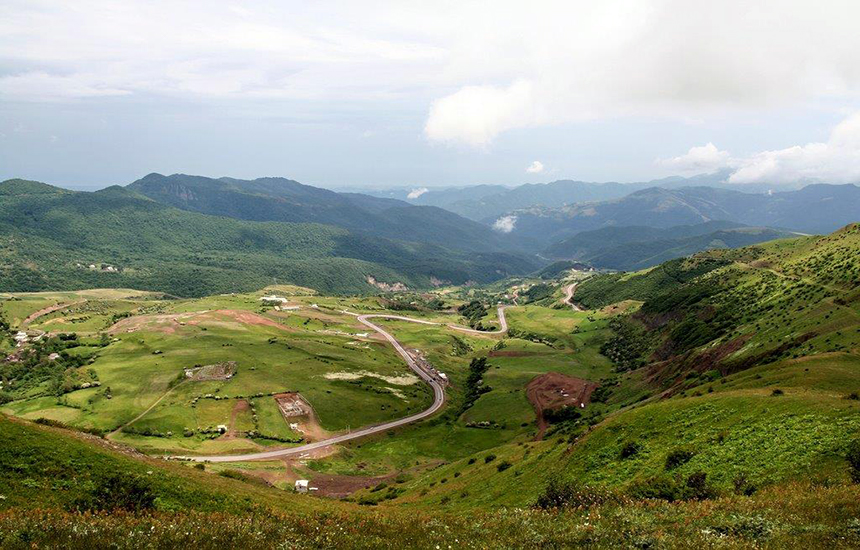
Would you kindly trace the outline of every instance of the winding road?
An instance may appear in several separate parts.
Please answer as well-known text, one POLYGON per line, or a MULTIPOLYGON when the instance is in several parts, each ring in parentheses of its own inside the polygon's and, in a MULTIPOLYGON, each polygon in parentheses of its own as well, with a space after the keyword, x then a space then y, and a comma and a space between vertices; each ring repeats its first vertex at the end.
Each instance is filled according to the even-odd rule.
POLYGON ((565 296, 564 303, 568 304, 572 309, 574 311, 583 311, 580 307, 573 303, 573 297, 577 283, 573 283, 564 288, 565 296))
MULTIPOLYGON (((378 333, 388 340, 410 368, 434 389, 434 401, 428 409, 410 416, 381 424, 366 427, 324 440, 291 448, 237 455, 189 456, 178 456, 172 458, 200 462, 231 462, 265 460, 301 455, 313 451, 385 431, 421 420, 433 415, 443 406, 445 399, 444 389, 446 382, 434 372, 426 370, 410 355, 398 340, 386 330, 374 323, 369 319, 391 319, 438 326, 440 323, 396 315, 376 314, 356 314, 344 310, 343 313, 356 316, 359 322, 378 333)), ((497 311, 501 328, 496 331, 481 331, 449 324, 444 326, 465 332, 483 334, 500 334, 507 331, 507 324, 504 311, 505 306, 499 306, 497 311)))

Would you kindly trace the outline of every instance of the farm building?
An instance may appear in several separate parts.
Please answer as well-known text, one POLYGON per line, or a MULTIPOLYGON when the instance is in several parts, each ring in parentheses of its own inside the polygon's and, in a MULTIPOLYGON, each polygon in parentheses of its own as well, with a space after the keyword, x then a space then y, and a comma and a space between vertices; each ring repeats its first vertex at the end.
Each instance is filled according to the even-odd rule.
POLYGON ((302 493, 306 493, 309 489, 309 480, 297 480, 295 483, 295 488, 296 492, 302 493))

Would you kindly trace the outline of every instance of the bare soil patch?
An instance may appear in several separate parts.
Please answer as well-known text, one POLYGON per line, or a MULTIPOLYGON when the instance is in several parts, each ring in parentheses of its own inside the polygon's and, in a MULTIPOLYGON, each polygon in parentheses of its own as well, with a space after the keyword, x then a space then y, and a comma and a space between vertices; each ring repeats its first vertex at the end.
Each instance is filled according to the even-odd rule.
POLYGON ((273 396, 284 419, 290 426, 293 429, 302 433, 308 442, 318 441, 329 437, 329 433, 321 427, 315 412, 311 406, 300 394, 291 392, 278 394, 273 396))
POLYGON ((250 406, 247 400, 242 399, 237 401, 231 412, 231 417, 227 432, 220 438, 225 440, 234 439, 238 436, 235 426, 236 426, 236 419, 239 414, 250 410, 250 406))
POLYGON ((589 403, 591 394, 600 385, 594 382, 579 378, 571 377, 558 373, 550 372, 533 379, 526 388, 527 398, 535 409, 539 431, 536 439, 538 440, 542 438, 549 424, 544 417, 544 410, 555 410, 569 406, 581 408, 589 403))
POLYGON ((199 367, 188 368, 184 371, 187 379, 194 381, 222 381, 227 380, 233 377, 237 371, 237 362, 233 361, 230 361, 199 367))
POLYGON ((81 304, 85 302, 85 300, 76 302, 61 304, 56 304, 39 310, 29 315, 22 323, 23 326, 29 324, 38 318, 48 314, 68 308, 72 306, 81 304))
POLYGON ((333 498, 344 498, 359 490, 375 486, 380 483, 392 480, 397 476, 397 473, 374 477, 368 476, 354 476, 314 473, 310 486, 317 487, 317 495, 333 498))

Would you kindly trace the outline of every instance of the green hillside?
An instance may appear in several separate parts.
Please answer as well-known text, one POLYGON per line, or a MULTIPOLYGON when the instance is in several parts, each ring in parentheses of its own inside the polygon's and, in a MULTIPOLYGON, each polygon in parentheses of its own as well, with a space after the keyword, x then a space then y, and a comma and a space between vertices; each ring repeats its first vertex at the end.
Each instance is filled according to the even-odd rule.
POLYGON ((155 202, 126 189, 115 187, 93 193, 69 192, 34 182, 12 180, 0 184, 0 291, 24 291, 105 287, 126 287, 160 291, 183 296, 254 290, 276 281, 289 282, 330 292, 364 292, 376 289, 368 283, 368 277, 387 283, 401 282, 409 286, 430 286, 431 279, 457 283, 493 280, 510 273, 531 271, 535 266, 527 260, 501 253, 458 253, 435 245, 410 243, 351 233, 336 227, 308 223, 250 222, 187 212, 155 202))
POLYGON ((454 213, 433 206, 414 206, 402 201, 374 197, 367 195, 339 193, 282 178, 261 178, 254 180, 227 178, 218 179, 180 174, 169 175, 151 174, 127 186, 133 190, 161 203, 189 211, 254 221, 321 223, 384 238, 440 245, 450 249, 484 252, 495 252, 513 249, 504 236, 492 231, 488 226, 466 219, 454 213))
POLYGON ((589 309, 577 312, 561 302, 561 290, 579 276, 559 267, 538 278, 512 278, 481 286, 448 287, 421 294, 399 291, 385 298, 326 296, 293 287, 271 287, 254 293, 176 300, 158 294, 119 290, 9 294, 0 303, 7 335, 23 328, 42 337, 19 351, 6 337, 0 349, 16 360, 2 364, 3 411, 19 419, 0 419, 0 511, 0 545, 14 548, 73 539, 79 545, 139 546, 127 533, 142 532, 164 546, 181 544, 309 547, 572 547, 856 547, 860 542, 860 275, 860 225, 850 225, 828 236, 785 239, 745 248, 712 250, 639 272, 595 275, 577 285, 573 299, 589 309), (327 436, 293 427, 277 409, 275 394, 296 390, 312 405, 319 430, 332 434, 405 416, 428 406, 430 390, 409 373, 391 346, 371 335, 351 311, 407 315, 431 324, 389 319, 382 323, 399 341, 449 377, 445 406, 431 418, 336 446, 329 455, 194 465, 145 457, 244 453, 295 445, 299 439, 327 436), (570 387, 591 388, 587 404, 538 410, 528 388, 547 377, 562 381, 549 398, 556 399, 570 387), (462 332, 450 326, 467 324, 470 310, 486 308, 482 324, 498 327, 497 303, 506 303, 507 334, 462 332), (229 378, 188 381, 183 369, 230 363, 239 365, 229 378), (25 423, 42 418, 104 435, 105 439, 25 423), (290 494, 294 479, 308 479, 321 490, 317 497, 290 494), (264 293, 284 294, 295 309, 279 310, 258 300, 264 293), (134 511, 90 516, 78 511, 114 506, 134 511), (122 492, 141 496, 115 504, 107 496, 122 492))
POLYGON ((712 248, 736 248, 791 236, 788 232, 765 228, 746 227, 730 222, 708 222, 691 226, 680 226, 663 229, 641 226, 616 226, 583 232, 554 244, 544 252, 548 257, 569 259, 585 262, 597 268, 630 271, 651 267, 672 259, 689 255, 712 248))

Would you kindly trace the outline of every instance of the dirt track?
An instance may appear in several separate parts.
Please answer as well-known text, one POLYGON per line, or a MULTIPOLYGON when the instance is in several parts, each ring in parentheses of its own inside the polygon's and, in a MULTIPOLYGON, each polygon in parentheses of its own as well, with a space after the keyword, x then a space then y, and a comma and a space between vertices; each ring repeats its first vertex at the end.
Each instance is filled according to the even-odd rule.
POLYGON ((529 384, 526 389, 527 398, 535 409, 539 430, 536 439, 541 439, 548 427, 548 423, 544 417, 544 410, 555 410, 569 406, 580 408, 589 403, 591 394, 598 386, 598 384, 580 378, 570 377, 559 373, 551 372, 534 378, 529 384))
POLYGON ((572 301, 577 283, 573 283, 564 288, 565 296, 564 303, 570 306, 573 311, 581 311, 583 310, 572 301))

